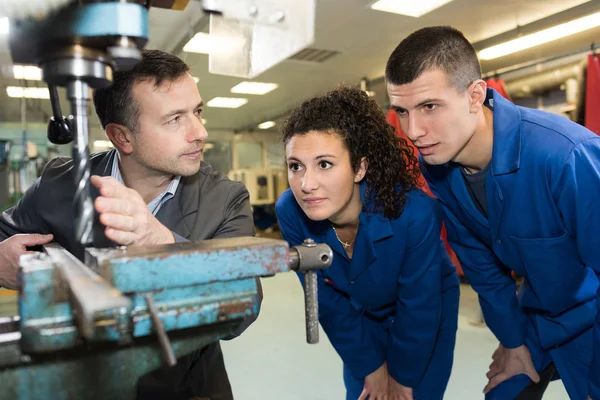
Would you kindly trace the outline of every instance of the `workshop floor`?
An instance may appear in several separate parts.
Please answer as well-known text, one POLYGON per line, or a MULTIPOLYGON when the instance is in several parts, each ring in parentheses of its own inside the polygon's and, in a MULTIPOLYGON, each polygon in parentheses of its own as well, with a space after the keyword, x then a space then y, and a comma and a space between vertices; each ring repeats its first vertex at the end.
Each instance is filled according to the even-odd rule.
MULTIPOLYGON (((308 345, 305 341, 303 295, 295 273, 285 273, 272 278, 263 279, 264 299, 261 313, 257 321, 240 337, 232 341, 222 343, 226 363, 236 400, 344 400, 345 394, 342 378, 342 362, 321 330, 319 345, 308 345)), ((478 326, 470 323, 479 319, 479 310, 475 293, 468 285, 461 285, 461 304, 454 366, 445 399, 454 400, 483 399, 482 389, 487 382, 485 375, 497 342, 486 326, 478 326)), ((560 382, 552 382, 543 400, 566 400, 568 396, 560 382)))

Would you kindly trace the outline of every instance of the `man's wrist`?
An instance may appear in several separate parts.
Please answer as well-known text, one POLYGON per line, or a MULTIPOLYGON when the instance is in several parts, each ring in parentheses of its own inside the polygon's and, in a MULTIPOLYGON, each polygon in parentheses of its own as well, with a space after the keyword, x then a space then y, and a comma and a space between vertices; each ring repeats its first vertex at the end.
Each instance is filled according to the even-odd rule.
POLYGON ((150 235, 146 238, 148 238, 147 244, 152 244, 157 245, 175 243, 175 238, 172 231, 164 225, 157 219, 154 217, 153 225, 155 226, 151 230, 150 235))
POLYGON ((163 228, 163 233, 162 237, 163 239, 161 243, 159 244, 168 244, 175 243, 175 238, 172 231, 168 229, 168 228, 161 224, 161 225, 163 228))

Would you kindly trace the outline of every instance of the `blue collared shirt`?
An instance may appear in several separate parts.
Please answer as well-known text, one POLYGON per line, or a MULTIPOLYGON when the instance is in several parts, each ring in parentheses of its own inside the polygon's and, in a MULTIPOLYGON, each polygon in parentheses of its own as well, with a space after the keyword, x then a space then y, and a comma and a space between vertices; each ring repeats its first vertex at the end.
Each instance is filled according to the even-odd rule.
MULTIPOLYGON (((169 200, 174 197, 176 191, 180 182, 181 176, 175 176, 171 181, 165 191, 159 195, 147 204, 148 210, 155 216, 163 205, 169 200)), ((118 152, 113 159, 112 170, 110 175, 120 183, 124 185, 121 173, 119 167, 119 157, 118 152)))

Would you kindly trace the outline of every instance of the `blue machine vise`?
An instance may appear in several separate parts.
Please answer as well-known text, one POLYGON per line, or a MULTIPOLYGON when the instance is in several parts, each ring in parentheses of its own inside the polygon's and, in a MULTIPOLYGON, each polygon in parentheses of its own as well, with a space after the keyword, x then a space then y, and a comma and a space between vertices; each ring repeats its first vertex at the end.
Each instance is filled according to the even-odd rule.
POLYGON ((256 278, 293 270, 306 272, 307 333, 309 344, 318 341, 316 269, 329 267, 332 260, 331 248, 306 240, 305 245, 289 248, 285 241, 246 237, 157 246, 87 250, 85 264, 56 244, 45 246, 45 252, 23 256, 21 260, 22 274, 22 288, 19 294, 19 316, 0 321, 0 377, 2 396, 19 399, 51 398, 56 399, 133 399, 137 378, 163 365, 174 365, 177 358, 194 351, 213 341, 233 337, 245 319, 257 317, 260 302, 256 278))

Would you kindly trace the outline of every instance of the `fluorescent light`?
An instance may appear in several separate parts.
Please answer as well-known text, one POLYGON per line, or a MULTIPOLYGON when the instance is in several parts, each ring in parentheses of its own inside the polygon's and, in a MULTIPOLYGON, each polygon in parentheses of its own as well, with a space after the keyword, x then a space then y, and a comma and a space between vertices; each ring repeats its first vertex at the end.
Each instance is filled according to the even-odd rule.
POLYGON ((1 17, 0 20, 0 33, 1 35, 5 35, 9 34, 9 19, 6 17, 1 17))
POLYGON ((201 121, 202 119, 202 124, 205 125, 206 125, 207 121, 206 119, 202 118, 201 121))
POLYGON ((203 150, 209 150, 214 148, 214 144, 212 143, 205 143, 203 146, 203 150))
POLYGON ((453 0, 420 0, 416 1, 398 0, 379 0, 370 7, 375 10, 415 17, 419 17, 432 11, 452 1, 453 0))
POLYGON ((20 98, 43 99, 49 99, 50 97, 48 88, 38 87, 22 87, 8 86, 6 89, 7 95, 12 98, 20 98))
POLYGON ((192 77, 196 84, 197 83, 198 83, 200 79, 198 77, 192 76, 192 77))
POLYGON ((111 141, 107 140, 96 140, 93 142, 93 146, 97 148, 110 148, 114 147, 111 141))
POLYGON ((231 90, 232 93, 239 93, 248 94, 263 95, 272 91, 278 87, 278 84, 273 83, 253 82, 248 81, 244 81, 233 87, 231 90))
POLYGON ((240 48, 240 38, 236 36, 221 34, 216 35, 214 34, 209 35, 208 33, 200 32, 195 34, 193 38, 188 41, 188 43, 184 46, 183 51, 186 52, 206 54, 210 54, 215 52, 226 52, 224 53, 235 51, 240 48))
POLYGON ((479 58, 483 60, 490 60, 527 49, 568 36, 587 30, 600 26, 600 12, 574 20, 531 34, 503 43, 485 49, 479 52, 479 58))
POLYGON ((201 32, 196 34, 184 47, 183 50, 185 52, 189 52, 206 54, 210 53, 211 44, 211 40, 209 34, 201 32))
POLYGON ((267 121, 258 125, 258 128, 261 129, 268 129, 273 127, 277 124, 273 121, 267 121))
POLYGON ((207 107, 228 108, 236 108, 240 107, 248 102, 248 100, 244 98, 219 97, 216 97, 207 102, 207 107))
POLYGON ((34 66, 14 65, 13 70, 14 78, 17 79, 29 80, 42 81, 42 70, 39 68, 34 66))

